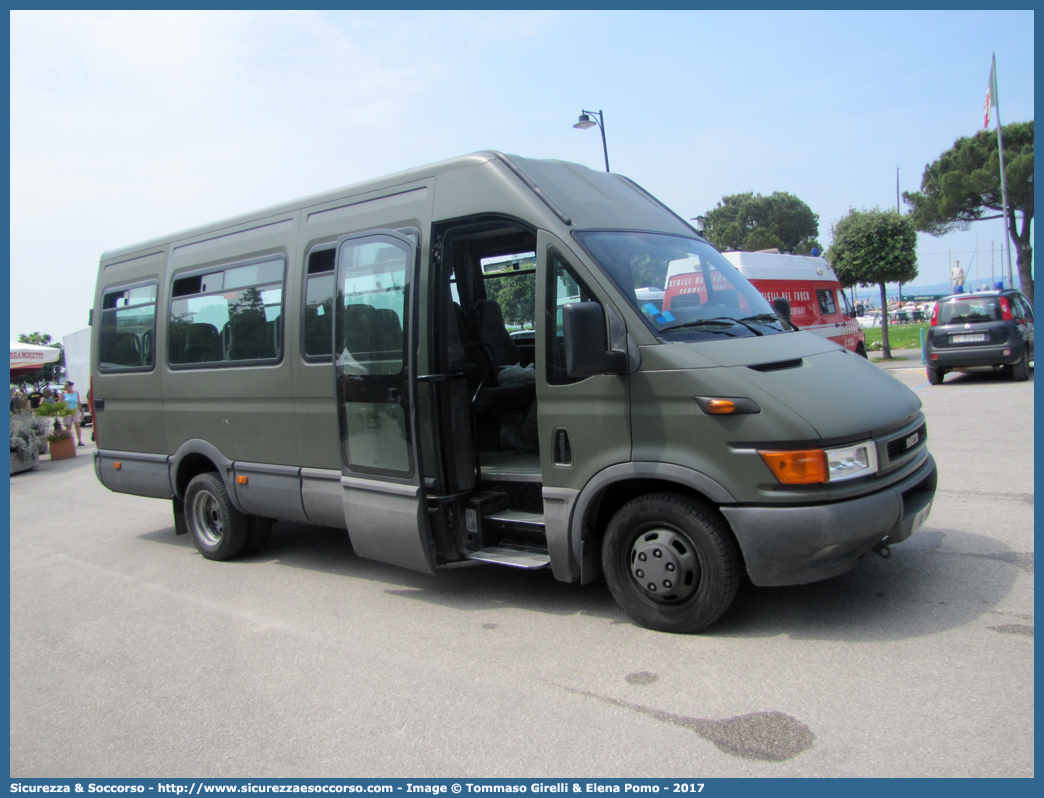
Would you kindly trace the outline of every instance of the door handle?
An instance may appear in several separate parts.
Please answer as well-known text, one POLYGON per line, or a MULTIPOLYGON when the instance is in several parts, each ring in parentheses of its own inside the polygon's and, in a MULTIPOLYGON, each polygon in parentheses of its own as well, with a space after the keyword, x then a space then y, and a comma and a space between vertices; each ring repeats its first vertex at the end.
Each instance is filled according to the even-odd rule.
POLYGON ((553 434, 553 444, 552 449, 553 461, 555 465, 571 465, 573 460, 572 455, 571 448, 566 430, 562 428, 556 428, 553 434))

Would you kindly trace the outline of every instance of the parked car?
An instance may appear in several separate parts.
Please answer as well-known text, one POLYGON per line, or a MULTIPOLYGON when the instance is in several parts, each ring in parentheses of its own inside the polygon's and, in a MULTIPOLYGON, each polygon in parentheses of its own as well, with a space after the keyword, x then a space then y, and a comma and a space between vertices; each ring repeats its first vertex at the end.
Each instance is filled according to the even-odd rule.
POLYGON ((926 342, 927 374, 930 384, 941 384, 946 373, 987 368, 1008 370, 1015 381, 1026 380, 1034 357, 1034 332, 1033 311, 1027 299, 1018 291, 1010 290, 951 295, 939 301, 932 316, 926 342))
POLYGON ((929 315, 923 310, 900 309, 889 314, 890 323, 894 324, 917 323, 926 323, 930 321, 929 315))
MULTIPOLYGON (((927 311, 910 309, 889 310, 888 318, 890 324, 927 323, 931 320, 927 311)), ((863 316, 857 318, 861 328, 881 327, 881 314, 880 310, 867 311, 863 316)))

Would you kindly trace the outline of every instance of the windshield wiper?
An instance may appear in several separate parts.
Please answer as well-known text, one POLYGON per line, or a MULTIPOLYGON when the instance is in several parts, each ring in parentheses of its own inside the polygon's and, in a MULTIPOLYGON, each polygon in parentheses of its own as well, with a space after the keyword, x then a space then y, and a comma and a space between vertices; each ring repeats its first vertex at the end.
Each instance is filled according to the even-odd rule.
MULTIPOLYGON (((722 325, 725 323, 738 324, 752 331, 755 335, 760 336, 765 334, 740 319, 732 317, 714 317, 716 318, 694 320, 659 329, 661 333, 686 328, 703 326, 708 325, 722 325)), ((712 330, 711 332, 720 332, 728 335, 726 330, 712 330)))
POLYGON ((741 322, 753 322, 778 323, 782 320, 778 315, 769 313, 763 313, 737 319, 741 322))

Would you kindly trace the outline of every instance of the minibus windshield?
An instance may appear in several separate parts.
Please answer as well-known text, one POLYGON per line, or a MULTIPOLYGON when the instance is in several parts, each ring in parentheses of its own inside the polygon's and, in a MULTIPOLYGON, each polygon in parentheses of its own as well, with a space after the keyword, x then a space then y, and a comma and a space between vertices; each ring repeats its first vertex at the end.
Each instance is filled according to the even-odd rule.
POLYGON ((578 231, 575 235, 581 245, 617 286, 650 327, 663 339, 671 341, 697 341, 759 336, 790 331, 793 327, 783 320, 758 290, 710 245, 701 240, 659 233, 616 231, 578 231), (647 299, 653 291, 662 294, 662 302, 654 302, 647 299))

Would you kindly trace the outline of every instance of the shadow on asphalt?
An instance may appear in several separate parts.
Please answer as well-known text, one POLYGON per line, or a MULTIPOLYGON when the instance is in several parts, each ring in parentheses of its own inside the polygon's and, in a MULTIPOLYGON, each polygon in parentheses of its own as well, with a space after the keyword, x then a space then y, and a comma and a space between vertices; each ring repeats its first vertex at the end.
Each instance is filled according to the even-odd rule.
POLYGON ((1035 371, 1030 371, 1028 380, 1023 382, 1017 382, 1013 380, 1010 374, 1002 370, 980 371, 961 373, 951 372, 945 375, 943 383, 938 386, 930 386, 934 389, 943 389, 948 385, 993 385, 1017 387, 1034 384, 1035 371))
POLYGON ((791 587, 759 588, 747 582, 729 613, 714 628, 715 634, 740 637, 760 637, 784 633, 799 639, 872 642, 915 638, 966 626, 994 609, 1010 593, 1020 572, 1033 574, 1033 554, 1012 552, 993 538, 952 530, 921 528, 911 539, 892 547, 888 561, 875 556, 848 573, 817 583, 791 587))
MULTIPOLYGON (((1020 572, 1033 573, 1033 555, 1000 548, 997 539, 956 531, 925 527, 904 543, 894 546, 888 561, 875 556, 852 571, 825 581, 801 586, 760 588, 745 580, 731 609, 704 636, 753 638, 786 635, 799 639, 867 642, 916 638, 966 626, 998 605, 1011 590, 1020 572)), ((282 521, 274 526, 271 540, 265 550, 229 563, 213 563, 215 567, 246 567, 267 562, 384 584, 386 593, 463 612, 479 612, 508 607, 557 616, 586 615, 619 624, 632 623, 614 601, 603 580, 587 586, 557 582, 548 568, 534 572, 488 565, 446 569, 433 576, 359 558, 354 554, 345 531, 282 521)), ((173 526, 140 535, 143 540, 192 548, 190 536, 174 536, 173 526)))

